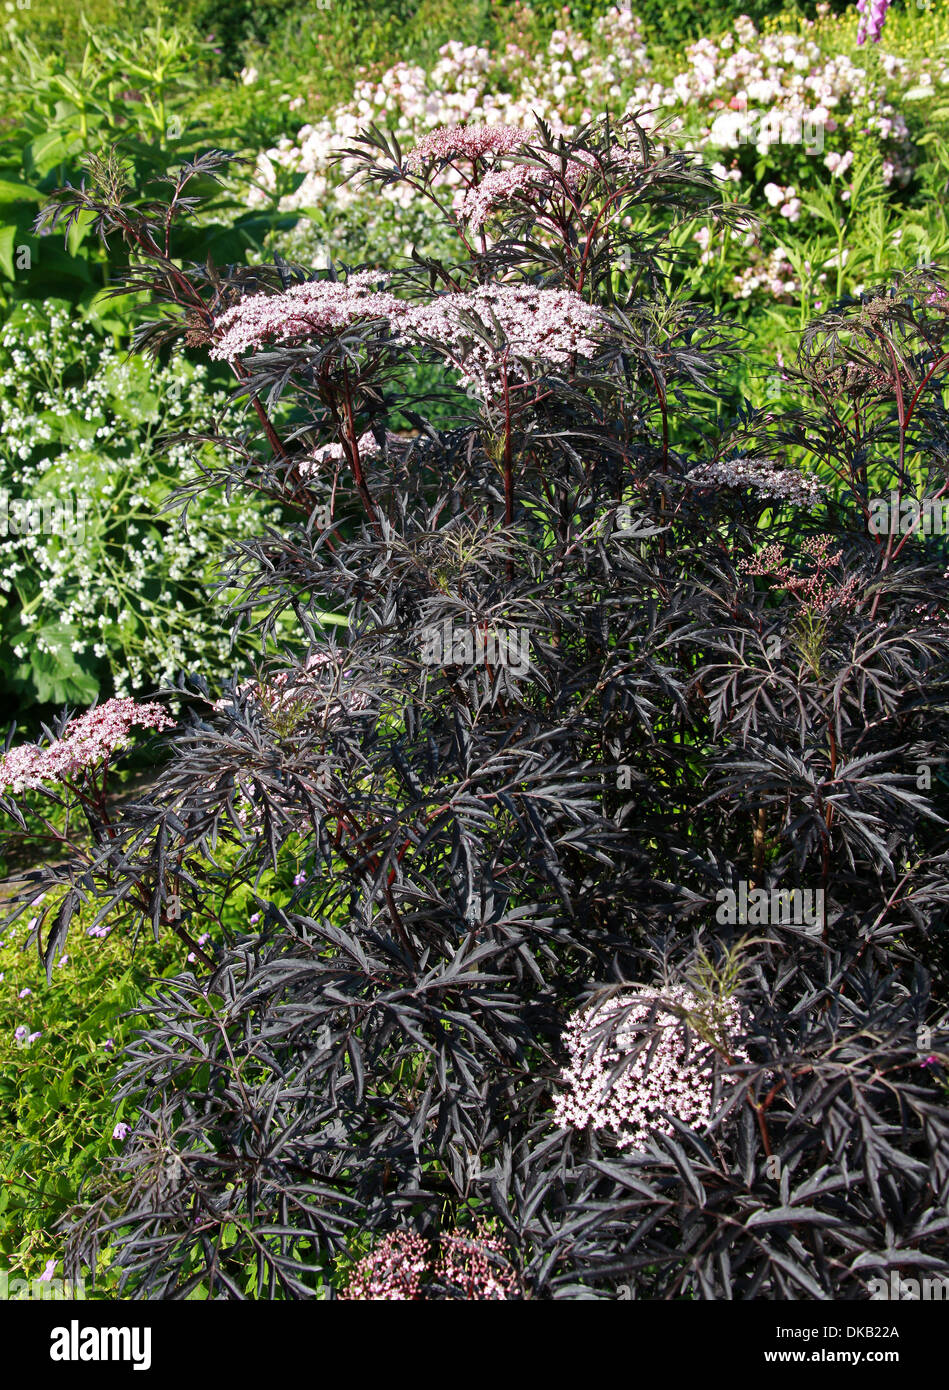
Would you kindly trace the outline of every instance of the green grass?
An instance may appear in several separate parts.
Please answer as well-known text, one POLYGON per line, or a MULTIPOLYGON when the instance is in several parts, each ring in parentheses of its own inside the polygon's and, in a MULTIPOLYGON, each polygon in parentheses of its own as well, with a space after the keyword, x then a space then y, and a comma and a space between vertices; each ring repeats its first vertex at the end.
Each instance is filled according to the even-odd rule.
MULTIPOLYGON (((0 951, 0 1269, 30 1280, 40 1277, 50 1260, 57 1261, 56 1277, 62 1278, 63 1233, 58 1224, 76 1200, 81 1180, 95 1173, 122 1145, 111 1136, 122 1111, 116 1108, 111 1089, 117 1057, 134 1024, 122 1016, 137 1005, 147 979, 177 972, 184 962, 184 948, 170 936, 157 943, 143 935, 133 956, 127 939, 120 931, 104 939, 88 937, 82 922, 70 933, 64 962, 55 970, 49 987, 34 948, 22 949, 28 931, 23 918, 14 927, 3 930, 0 951), (41 1034, 32 1044, 16 1042, 15 1031, 21 1025, 41 1034), (24 988, 33 992, 21 1000, 24 988)), ((107 1296, 114 1284, 107 1278, 96 1295, 107 1296)))

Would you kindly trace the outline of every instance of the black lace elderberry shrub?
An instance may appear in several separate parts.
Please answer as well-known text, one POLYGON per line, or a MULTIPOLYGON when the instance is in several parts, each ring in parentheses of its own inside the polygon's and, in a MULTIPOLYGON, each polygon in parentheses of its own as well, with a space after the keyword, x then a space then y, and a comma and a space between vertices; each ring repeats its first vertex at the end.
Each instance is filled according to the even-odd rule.
POLYGON ((232 462, 227 482, 275 495, 298 520, 239 548, 227 579, 241 594, 234 621, 258 621, 271 656, 251 684, 222 695, 190 682, 177 692, 191 712, 149 797, 128 807, 74 885, 103 911, 187 924, 241 885, 260 907, 243 938, 218 934, 213 970, 159 984, 142 1006, 142 1034, 124 1059, 120 1086, 140 1115, 116 1164, 74 1228, 73 1261, 91 1260, 106 1238, 134 1296, 308 1297, 371 1253, 490 1230, 514 1273, 504 1286, 527 1297, 612 1297, 634 1278, 648 1297, 863 1297, 881 1270, 944 1261, 949 1113, 946 1101, 947 699, 946 559, 939 533, 903 524, 904 502, 937 504, 946 491, 945 294, 937 271, 916 272, 839 306, 805 335, 795 378, 801 405, 779 420, 735 399, 729 373, 741 348, 726 324, 693 307, 674 245, 682 221, 713 218, 723 235, 740 214, 691 156, 657 147, 634 121, 600 121, 566 138, 499 127, 444 129, 409 154, 375 130, 357 146, 365 178, 430 190, 433 170, 458 168, 457 260, 312 276, 299 267, 182 269, 172 252, 189 180, 216 174, 222 155, 180 173, 167 208, 127 209, 114 161, 96 165, 93 189, 62 191, 45 218, 52 226, 88 209, 137 248, 136 282, 162 309, 140 338, 152 348, 184 339, 231 363, 255 432, 220 441, 232 462), (456 376, 458 424, 437 430, 401 385, 421 361, 456 376), (297 867, 292 901, 263 892, 264 870, 297 867))
POLYGON ((645 1079, 638 1087, 665 1103, 667 1116, 645 1143, 619 1150, 595 1132, 559 1148, 526 1144, 513 1163, 511 1207, 529 1214, 518 1235, 533 1257, 524 1277, 540 1298, 614 1298, 661 1299, 867 1299, 894 1268, 944 1272, 949 1166, 946 1145, 945 1067, 949 1030, 929 1026, 933 1004, 924 971, 900 977, 807 944, 776 966, 772 954, 744 962, 750 967, 738 990, 743 1020, 721 1048, 706 1083, 714 1125, 683 1124, 674 1079, 663 1071, 653 1032, 644 1025, 624 1061, 646 1057, 645 1079), (550 1191, 559 1193, 559 1210, 551 1208, 550 1191))

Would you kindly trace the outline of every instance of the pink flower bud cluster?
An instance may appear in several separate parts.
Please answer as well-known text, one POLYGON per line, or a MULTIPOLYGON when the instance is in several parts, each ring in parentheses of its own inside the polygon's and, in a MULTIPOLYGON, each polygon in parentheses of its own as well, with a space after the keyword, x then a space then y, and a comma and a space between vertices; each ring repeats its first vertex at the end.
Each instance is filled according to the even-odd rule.
POLYGON ((369 270, 354 273, 344 282, 325 279, 300 283, 281 293, 271 294, 264 292, 248 296, 227 310, 216 320, 215 327, 222 335, 209 351, 211 358, 230 361, 269 343, 294 343, 315 335, 338 332, 361 320, 384 318, 399 312, 401 303, 395 296, 375 289, 386 278, 382 272, 369 270))
POLYGON ((815 507, 826 497, 827 489, 821 482, 792 468, 779 468, 770 460, 739 458, 730 460, 722 460, 698 467, 689 474, 689 480, 696 485, 754 489, 762 496, 789 502, 794 506, 815 507))
POLYGON ((811 573, 804 574, 793 568, 782 546, 776 543, 768 544, 754 559, 741 561, 739 569, 751 576, 768 576, 776 581, 770 585, 772 590, 783 590, 794 598, 810 613, 820 616, 833 612, 848 612, 856 610, 863 587, 858 576, 851 576, 842 582, 830 578, 831 571, 839 565, 843 552, 830 550, 835 542, 833 536, 821 535, 807 538, 801 544, 802 557, 812 566, 811 573))
POLYGON ((407 1301, 421 1298, 421 1282, 428 1268, 429 1245, 425 1238, 410 1232, 393 1232, 386 1236, 375 1249, 355 1266, 340 1297, 346 1300, 374 1300, 407 1301))
POLYGON ((435 1279, 450 1289, 457 1297, 468 1300, 510 1300, 519 1298, 519 1283, 516 1272, 511 1265, 503 1242, 481 1228, 476 1238, 455 1234, 442 1237, 440 1255, 434 1269, 435 1279))
MULTIPOLYGON (((490 333, 499 324, 507 344, 502 353, 559 366, 568 365, 573 354, 590 359, 597 349, 596 334, 605 327, 600 312, 572 291, 538 288, 531 286, 491 285, 469 292, 442 295, 426 304, 408 305, 395 328, 398 337, 407 340, 417 337, 434 340, 459 372, 462 387, 475 386, 484 396, 496 389, 500 376, 499 353, 475 335, 460 321, 463 314, 473 315, 490 333)), ((516 376, 516 365, 512 361, 509 376, 516 376)))
MULTIPOLYGON (((555 1123, 580 1130, 589 1126, 611 1132, 622 1149, 645 1149, 652 1134, 674 1134, 669 1115, 696 1129, 706 1126, 712 1117, 714 1048, 683 1019, 662 1004, 675 1004, 700 1018, 722 1047, 740 1026, 740 1008, 734 999, 715 1006, 684 986, 672 986, 661 992, 647 986, 580 1011, 568 1023, 563 1038, 570 1060, 561 1075, 563 1089, 554 1100, 555 1123), (638 1041, 654 1032, 657 1040, 654 1050, 648 1041, 615 1077, 612 1072, 638 1041), (647 1021, 658 1000, 655 1022, 650 1028, 647 1021)), ((732 1048, 733 1059, 748 1059, 742 1047, 732 1048)))
POLYGON ((449 1297, 468 1300, 509 1300, 520 1298, 520 1284, 503 1241, 489 1233, 483 1222, 474 1235, 448 1234, 440 1236, 438 1258, 432 1263, 432 1244, 426 1239, 412 1232, 393 1232, 355 1266, 340 1297, 347 1300, 381 1300, 402 1301, 426 1298, 426 1284, 432 1279, 448 1291, 449 1297))
POLYGON ((62 737, 45 748, 35 745, 22 745, 11 749, 0 761, 0 790, 9 787, 14 793, 41 788, 45 782, 59 781, 101 764, 128 745, 130 730, 135 725, 160 730, 173 726, 174 722, 157 703, 139 704, 132 699, 112 699, 67 722, 62 737))

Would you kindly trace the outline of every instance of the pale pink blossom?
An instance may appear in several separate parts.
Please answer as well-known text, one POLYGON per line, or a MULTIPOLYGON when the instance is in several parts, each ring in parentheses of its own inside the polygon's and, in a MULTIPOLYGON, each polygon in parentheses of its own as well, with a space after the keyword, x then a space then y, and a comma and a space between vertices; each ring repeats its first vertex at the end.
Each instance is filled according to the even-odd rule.
MULTIPOLYGON (((303 477, 311 477, 319 474, 325 464, 343 462, 348 456, 342 443, 334 441, 316 448, 298 464, 298 470, 303 477)), ((378 456, 380 452, 379 443, 370 429, 357 438, 357 447, 361 460, 378 456)))
MULTIPOLYGON (((476 184, 470 185, 456 203, 456 212, 475 229, 480 229, 489 215, 498 205, 530 190, 548 190, 556 188, 560 179, 570 190, 576 190, 583 178, 597 177, 602 171, 596 157, 588 151, 578 151, 565 160, 545 152, 544 157, 548 162, 547 167, 531 164, 522 164, 490 171, 476 184)), ((602 160, 609 167, 633 166, 642 159, 639 151, 614 144, 602 160)))
POLYGON ((345 282, 326 279, 301 282, 278 294, 260 293, 246 297, 223 313, 214 324, 220 336, 208 352, 212 358, 231 361, 250 351, 271 343, 291 344, 315 336, 336 333, 359 321, 385 318, 398 313, 401 300, 374 287, 387 278, 382 272, 363 271, 352 274, 345 282))
POLYGON ((431 340, 460 372, 460 385, 474 387, 486 396, 495 388, 500 377, 501 357, 506 356, 509 362, 509 377, 518 377, 517 358, 566 367, 574 354, 590 359, 597 350, 597 336, 606 325, 599 311, 570 290, 539 289, 528 285, 490 285, 468 292, 441 295, 428 303, 408 306, 395 329, 399 338, 431 340), (464 315, 471 315, 485 326, 489 333, 499 327, 504 338, 500 352, 472 333, 462 320, 464 315))
POLYGON ((522 147, 528 136, 524 130, 510 125, 466 125, 456 124, 441 127, 422 136, 404 160, 405 167, 411 170, 420 170, 426 163, 463 158, 471 160, 482 159, 513 153, 522 147))
POLYGON ((719 1049, 730 1048, 733 1061, 747 1058, 743 1050, 729 1041, 740 1025, 740 1011, 736 1000, 712 1003, 683 986, 671 986, 661 991, 643 986, 577 1012, 568 1023, 563 1038, 570 1061, 560 1076, 562 1089, 554 1099, 554 1119, 559 1126, 583 1129, 589 1126, 611 1132, 621 1149, 646 1149, 652 1134, 674 1134, 669 1116, 700 1130, 709 1124, 713 1111, 713 1063, 717 1050, 708 1039, 713 1038, 719 1049), (675 1011, 676 1005, 702 1024, 698 1030, 675 1011), (637 1052, 631 1050, 646 1037, 647 1041, 637 1052), (616 1071, 626 1056, 629 1063, 616 1071), (648 1023, 654 1009, 654 1023, 648 1023))
POLYGON ((69 721, 61 737, 44 749, 36 745, 25 745, 13 748, 0 760, 0 790, 8 786, 15 793, 30 789, 40 789, 46 782, 61 780, 101 764, 128 746, 131 727, 136 725, 157 730, 173 727, 174 722, 157 703, 138 704, 134 699, 112 699, 69 721))
POLYGON ((689 481, 695 485, 751 489, 765 497, 786 501, 797 506, 813 507, 825 498, 827 489, 819 480, 790 467, 780 468, 771 460, 746 457, 719 461, 699 466, 689 474, 689 481))

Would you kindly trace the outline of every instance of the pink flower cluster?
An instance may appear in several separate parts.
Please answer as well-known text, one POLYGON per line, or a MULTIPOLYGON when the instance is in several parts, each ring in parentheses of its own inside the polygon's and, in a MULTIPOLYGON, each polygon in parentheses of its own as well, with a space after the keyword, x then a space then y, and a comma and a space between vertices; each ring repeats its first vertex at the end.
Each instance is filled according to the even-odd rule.
POLYGON ((778 468, 773 461, 751 458, 739 458, 719 461, 700 466, 689 474, 689 480, 696 485, 754 489, 762 496, 789 502, 794 506, 815 507, 826 497, 827 489, 820 481, 791 468, 778 468))
POLYGON ((485 397, 498 386, 499 368, 498 352, 479 338, 461 321, 463 313, 472 315, 491 332, 496 323, 502 331, 512 361, 510 375, 516 375, 516 359, 528 359, 565 367, 574 353, 590 359, 597 348, 595 335, 606 326, 599 311, 570 290, 539 289, 528 285, 488 285, 469 292, 442 295, 426 304, 406 305, 396 329, 397 336, 407 340, 418 338, 433 340, 460 372, 460 385, 474 387, 485 397))
MULTIPOLYGON (((342 443, 332 442, 318 447, 298 463, 298 470, 302 477, 311 477, 319 474, 325 464, 333 462, 342 462, 347 456, 342 443)), ((379 444, 371 430, 363 433, 357 440, 357 447, 361 460, 378 456, 380 452, 379 444)))
POLYGON ((868 38, 873 42, 878 43, 881 38, 886 16, 891 0, 857 0, 856 7, 861 16, 857 34, 857 44, 862 46, 868 38))
MULTIPOLYGON (((554 1099, 554 1121, 562 1127, 603 1129, 612 1133, 622 1149, 646 1149, 651 1134, 674 1134, 669 1115, 697 1129, 706 1126, 712 1118, 714 1048, 666 1004, 676 1005, 702 1020, 704 1028, 723 1047, 740 1026, 740 1008, 734 999, 717 1006, 683 986, 672 986, 660 992, 646 986, 579 1011, 568 1023, 563 1040, 571 1060, 560 1076, 564 1088, 554 1099), (647 1042, 614 1077, 614 1070, 637 1042, 654 1032, 656 1047, 647 1042), (651 1029, 646 1025, 654 1007, 657 1015, 651 1029)), ((731 1047, 732 1059, 748 1059, 742 1047, 731 1047)))
POLYGON ((475 230, 481 229, 492 211, 500 204, 534 188, 545 178, 545 172, 532 166, 523 164, 507 168, 497 169, 486 173, 479 183, 473 184, 455 198, 455 212, 475 230))
POLYGON ((511 1300, 519 1297, 519 1283, 516 1272, 511 1265, 503 1241, 490 1235, 482 1226, 475 1239, 458 1233, 441 1237, 439 1258, 434 1269, 434 1278, 447 1287, 458 1297, 468 1300, 511 1300))
POLYGON ((857 607, 862 589, 859 577, 853 576, 841 583, 830 577, 831 571, 837 567, 842 557, 842 551, 830 551, 835 539, 827 535, 806 538, 802 543, 801 550, 806 562, 812 567, 810 573, 805 574, 793 568, 780 544, 770 543, 752 560, 742 561, 739 568, 749 576, 769 576, 777 581, 770 586, 773 590, 781 589, 793 596, 807 612, 821 617, 832 611, 851 612, 857 607))
POLYGON ((215 327, 221 335, 208 354, 213 358, 230 361, 268 343, 291 343, 303 340, 315 334, 337 332, 360 320, 384 318, 398 311, 400 303, 393 295, 376 290, 376 286, 386 278, 382 272, 363 271, 351 274, 345 282, 325 279, 300 283, 279 294, 260 293, 248 296, 227 310, 217 319, 215 327))
MULTIPOLYGON (((484 389, 498 377, 497 355, 459 321, 463 313, 473 314, 489 328, 500 325, 511 355, 565 366, 573 353, 590 358, 597 348, 593 335, 604 326, 600 312, 571 291, 504 285, 483 286, 473 291, 445 294, 419 305, 368 287, 379 277, 372 271, 354 274, 345 285, 328 281, 307 282, 279 295, 253 294, 230 309, 217 321, 224 333, 211 355, 229 360, 269 342, 290 342, 333 332, 360 319, 385 319, 401 341, 434 340, 462 373, 462 386, 475 384, 484 389)), ((341 444, 322 446, 308 462, 317 467, 327 460, 344 457, 341 444)), ((372 452, 378 448, 374 440, 364 434, 361 439, 372 452)))
POLYGON ((457 1233, 440 1236, 438 1260, 431 1264, 431 1246, 428 1240, 412 1232, 395 1232, 388 1235, 355 1266, 340 1297, 347 1300, 380 1300, 403 1301, 426 1298, 425 1284, 430 1277, 447 1289, 450 1297, 468 1300, 511 1300, 520 1297, 519 1281, 503 1242, 489 1233, 482 1222, 473 1237, 457 1233))
POLYGON ((801 200, 797 195, 796 188, 792 185, 784 187, 774 182, 768 182, 764 186, 762 191, 770 206, 779 208, 780 215, 792 222, 799 220, 803 204, 801 200))
MULTIPOLYGON (((342 666, 344 653, 324 651, 310 654, 302 667, 279 672, 263 684, 257 681, 248 681, 238 687, 238 694, 250 696, 277 714, 295 708, 310 708, 317 702, 329 703, 331 710, 346 709, 350 711, 364 710, 368 705, 370 699, 365 692, 357 691, 346 692, 341 689, 341 683, 349 673, 342 666)), ((214 709, 226 712, 234 707, 233 699, 224 697, 214 702, 214 709)))
MULTIPOLYGON (((594 155, 582 150, 566 161, 566 166, 561 172, 557 156, 550 156, 550 168, 524 164, 490 170, 479 182, 456 194, 454 206, 459 216, 476 230, 482 228, 490 213, 500 204, 526 191, 556 187, 555 170, 560 172, 568 188, 575 191, 583 177, 594 175, 599 171, 594 155)), ((638 151, 614 144, 609 151, 609 161, 615 165, 634 165, 639 158, 638 151)))
POLYGON ((412 1232, 393 1232, 386 1236, 375 1249, 355 1266, 340 1297, 346 1300, 371 1300, 408 1301, 420 1298, 422 1281, 428 1267, 428 1242, 422 1237, 412 1232))
POLYGON ((436 129, 421 137, 404 161, 406 168, 417 171, 422 169, 427 163, 463 159, 474 161, 514 153, 522 147, 527 136, 523 129, 508 125, 487 126, 453 124, 436 129))
POLYGON ((102 764, 128 745, 130 730, 134 725, 160 730, 173 726, 174 722, 157 703, 139 704, 132 699, 112 699, 67 722, 62 737, 45 748, 35 745, 22 745, 11 749, 0 761, 0 790, 9 787, 15 794, 29 789, 40 789, 46 782, 59 781, 102 764))
MULTIPOLYGON (((800 285, 784 247, 778 245, 766 257, 756 244, 749 252, 749 263, 733 278, 733 292, 736 298, 748 300, 755 291, 765 290, 775 299, 787 299, 800 291, 800 285)), ((746 244, 751 244, 755 238, 748 235, 746 244)))

